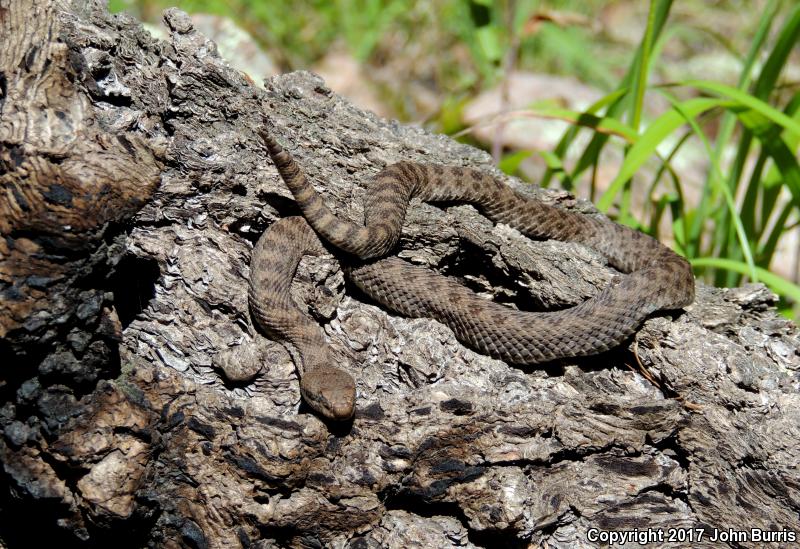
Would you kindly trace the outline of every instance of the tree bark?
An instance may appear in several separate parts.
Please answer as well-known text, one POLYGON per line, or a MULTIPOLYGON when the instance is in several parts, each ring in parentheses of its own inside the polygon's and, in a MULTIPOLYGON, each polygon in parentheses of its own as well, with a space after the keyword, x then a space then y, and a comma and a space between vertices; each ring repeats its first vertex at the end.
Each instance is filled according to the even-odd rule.
MULTIPOLYGON (((309 309, 358 383, 357 417, 346 425, 326 424, 302 405, 290 352, 255 331, 247 307, 248 262, 251 246, 270 222, 299 212, 254 132, 268 115, 278 136, 343 217, 359 219, 365 182, 386 165, 405 159, 482 168, 543 201, 590 213, 593 207, 562 192, 531 189, 495 170, 485 152, 361 111, 334 93, 314 74, 301 72, 274 77, 262 89, 225 63, 182 11, 163 14, 171 38, 157 42, 129 15, 109 15, 102 2, 0 0, 3 47, 0 53, 0 313, 0 460, 0 544, 13 549, 53 539, 71 546, 308 547, 596 546, 590 535, 634 530, 663 538, 651 546, 719 547, 712 537, 733 531, 739 546, 760 546, 751 529, 771 531, 778 542, 800 534, 799 329, 774 311, 775 296, 760 285, 720 290, 698 284, 697 301, 683 312, 656 315, 622 348, 599 356, 538 367, 514 367, 463 348, 448 329, 431 320, 401 318, 384 311, 346 285, 334 257, 308 258, 302 262, 294 296, 309 309)), ((453 277, 511 307, 548 309, 579 304, 615 276, 597 252, 576 244, 530 241, 508 227, 493 225, 468 204, 440 208, 415 202, 404 227, 399 256, 453 277)))

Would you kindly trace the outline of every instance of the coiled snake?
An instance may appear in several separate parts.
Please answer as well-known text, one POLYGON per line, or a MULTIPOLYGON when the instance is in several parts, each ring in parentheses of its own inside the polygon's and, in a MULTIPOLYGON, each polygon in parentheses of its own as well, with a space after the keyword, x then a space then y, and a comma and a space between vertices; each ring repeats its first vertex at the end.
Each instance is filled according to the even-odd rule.
POLYGON ((349 280, 376 302, 405 316, 434 318, 452 329, 457 339, 480 352, 515 364, 535 364, 562 358, 596 354, 615 347, 634 333, 647 316, 658 309, 674 309, 688 305, 694 300, 694 279, 688 262, 655 239, 611 221, 563 210, 526 197, 494 178, 476 169, 402 162, 387 167, 373 178, 365 207, 365 223, 361 225, 338 219, 311 185, 291 156, 264 130, 260 134, 282 178, 291 191, 304 217, 285 217, 272 224, 255 245, 250 264, 249 302, 254 319, 267 334, 294 346, 302 360, 298 367, 302 397, 316 412, 335 421, 351 418, 355 407, 355 383, 351 375, 334 364, 320 327, 298 308, 290 296, 290 285, 302 255, 327 253, 320 238, 349 255, 341 266, 349 280), (398 241, 408 203, 414 195, 425 201, 464 201, 474 205, 493 222, 511 225, 527 236, 584 243, 603 253, 610 265, 625 273, 594 297, 574 307, 554 312, 521 312, 481 298, 456 281, 393 257, 384 257, 398 241))

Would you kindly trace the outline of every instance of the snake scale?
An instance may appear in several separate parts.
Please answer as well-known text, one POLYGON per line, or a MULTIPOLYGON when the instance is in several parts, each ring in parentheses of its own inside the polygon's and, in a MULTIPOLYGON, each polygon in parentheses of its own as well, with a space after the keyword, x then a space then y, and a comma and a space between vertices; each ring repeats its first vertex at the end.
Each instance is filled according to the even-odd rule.
POLYGON ((268 335, 294 346, 303 364, 298 364, 301 394, 311 408, 329 419, 344 420, 352 417, 355 407, 355 382, 350 374, 336 366, 319 325, 300 310, 290 296, 290 286, 302 255, 327 253, 322 240, 347 254, 341 264, 346 277, 370 298, 395 312, 412 317, 431 317, 449 326, 460 341, 482 353, 516 364, 535 364, 562 358, 596 354, 617 346, 634 333, 649 314, 660 309, 675 309, 690 304, 694 298, 694 279, 688 262, 653 238, 605 219, 563 210, 524 196, 488 174, 472 169, 405 162, 390 165, 373 178, 365 205, 364 225, 338 219, 311 184, 293 158, 263 129, 259 133, 285 184, 289 187, 303 215, 283 218, 272 224, 258 240, 251 255, 249 295, 250 308, 257 323, 268 335), (398 242, 407 207, 412 196, 428 202, 459 201, 471 203, 493 222, 511 225, 527 236, 584 243, 604 254, 609 264, 623 273, 597 295, 572 308, 553 312, 528 312, 515 310, 482 298, 454 280, 393 257, 384 257, 398 242))

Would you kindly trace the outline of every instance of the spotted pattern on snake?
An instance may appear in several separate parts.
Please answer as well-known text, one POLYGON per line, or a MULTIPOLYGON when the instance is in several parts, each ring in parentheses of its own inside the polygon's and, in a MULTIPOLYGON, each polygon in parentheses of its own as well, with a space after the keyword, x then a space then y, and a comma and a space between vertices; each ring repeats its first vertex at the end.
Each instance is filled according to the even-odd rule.
POLYGON ((251 254, 249 300, 254 319, 268 335, 294 346, 299 358, 300 392, 310 407, 328 419, 347 420, 355 413, 355 383, 351 375, 335 365, 319 325, 300 310, 290 296, 290 286, 302 255, 327 253, 323 241, 350 255, 341 265, 348 279, 374 301, 405 316, 434 318, 451 328, 458 340, 482 353, 514 364, 536 364, 563 358, 598 354, 621 344, 636 331, 647 316, 660 309, 676 309, 690 304, 694 298, 694 280, 689 262, 653 238, 605 219, 559 209, 527 197, 480 170, 405 162, 390 165, 374 177, 366 200, 364 225, 337 218, 291 156, 265 131, 259 132, 278 171, 292 193, 303 215, 279 219, 262 235, 251 254), (408 205, 413 196, 429 202, 460 201, 471 203, 492 221, 510 225, 529 237, 584 243, 603 253, 610 265, 624 273, 594 297, 574 307, 554 312, 528 312, 515 310, 479 297, 456 281, 394 257, 385 257, 397 244, 408 205))

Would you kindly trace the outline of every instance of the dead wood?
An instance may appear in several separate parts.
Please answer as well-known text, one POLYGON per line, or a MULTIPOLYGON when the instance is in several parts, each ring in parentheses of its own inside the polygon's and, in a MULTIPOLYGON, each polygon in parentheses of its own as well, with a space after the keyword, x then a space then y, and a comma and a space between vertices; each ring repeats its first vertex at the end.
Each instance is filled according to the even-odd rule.
MULTIPOLYGON (((157 42, 127 15, 109 16, 101 2, 0 0, 0 232, 0 361, 0 540, 11 549, 54 538, 71 546, 310 547, 593 546, 589 530, 703 528, 706 536, 692 547, 712 546, 713 529, 800 531, 800 398, 798 392, 800 337, 796 326, 774 312, 775 296, 758 284, 730 290, 699 286, 697 301, 683 313, 655 315, 625 347, 604 355, 536 368, 513 367, 460 346, 449 330, 433 321, 392 316, 346 286, 334 257, 304 261, 296 289, 358 380, 358 411, 352 425, 326 425, 302 406, 290 353, 254 331, 248 312, 246 283, 251 245, 271 221, 299 213, 254 133, 265 113, 273 120, 278 135, 343 216, 359 219, 364 185, 369 176, 397 160, 437 162, 496 171, 485 152, 356 109, 309 72, 271 78, 263 91, 227 64, 180 10, 165 12, 170 40, 157 42), (246 363, 229 361, 234 348, 249 353, 246 363)), ((574 244, 530 241, 505 226, 494 226, 469 206, 437 207, 415 204, 404 229, 400 256, 462 280, 475 290, 518 308, 546 309, 576 304, 606 285, 614 274, 595 251, 574 244)), ((527 190, 540 199, 590 213, 594 207, 560 192, 527 190)))

